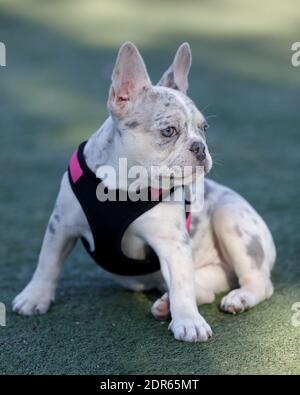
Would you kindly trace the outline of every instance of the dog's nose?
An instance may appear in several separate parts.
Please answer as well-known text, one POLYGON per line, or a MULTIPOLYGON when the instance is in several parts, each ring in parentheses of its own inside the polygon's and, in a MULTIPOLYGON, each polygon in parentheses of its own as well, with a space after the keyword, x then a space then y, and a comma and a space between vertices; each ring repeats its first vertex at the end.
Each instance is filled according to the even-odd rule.
POLYGON ((206 151, 205 145, 201 142, 193 142, 190 148, 190 151, 194 153, 199 161, 202 161, 206 159, 206 154, 205 149, 206 151))

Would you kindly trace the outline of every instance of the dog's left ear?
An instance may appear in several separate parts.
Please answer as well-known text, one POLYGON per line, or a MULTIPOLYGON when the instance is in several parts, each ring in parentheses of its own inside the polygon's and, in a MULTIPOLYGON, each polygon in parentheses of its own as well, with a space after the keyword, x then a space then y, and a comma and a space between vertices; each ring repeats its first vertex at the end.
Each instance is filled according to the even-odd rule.
POLYGON ((192 61, 192 56, 190 47, 188 43, 183 43, 178 49, 174 59, 173 63, 170 67, 164 74, 160 81, 159 81, 158 85, 167 87, 179 90, 186 94, 188 87, 188 76, 192 61))

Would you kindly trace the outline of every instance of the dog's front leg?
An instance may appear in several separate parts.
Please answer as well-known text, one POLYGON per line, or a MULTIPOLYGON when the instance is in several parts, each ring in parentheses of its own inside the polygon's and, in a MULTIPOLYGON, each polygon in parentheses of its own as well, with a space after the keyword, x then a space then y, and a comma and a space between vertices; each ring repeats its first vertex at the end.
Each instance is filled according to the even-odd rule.
POLYGON ((44 238, 36 270, 31 280, 19 295, 17 295, 13 301, 13 311, 23 315, 43 314, 47 312, 51 303, 54 299, 57 282, 64 261, 76 242, 76 227, 70 225, 73 215, 72 210, 74 205, 72 201, 72 196, 66 181, 66 177, 64 177, 59 195, 58 196, 56 205, 50 218, 44 238))
POLYGON ((170 308, 172 320, 169 326, 173 333, 176 339, 186 341, 205 341, 213 335, 211 329, 204 319, 199 313, 196 302, 196 298, 194 286, 194 269, 191 249, 188 234, 185 232, 170 240, 168 238, 164 239, 159 235, 148 238, 149 243, 159 257, 161 265, 161 270, 168 287, 170 303, 170 308))
POLYGON ((67 235, 63 228, 58 226, 55 230, 55 234, 52 233, 55 229, 52 229, 53 223, 52 215, 47 228, 40 254, 37 268, 31 280, 21 293, 13 300, 13 311, 23 315, 43 314, 47 312, 51 303, 54 299, 57 282, 63 263, 75 243, 76 238, 72 238, 67 235))

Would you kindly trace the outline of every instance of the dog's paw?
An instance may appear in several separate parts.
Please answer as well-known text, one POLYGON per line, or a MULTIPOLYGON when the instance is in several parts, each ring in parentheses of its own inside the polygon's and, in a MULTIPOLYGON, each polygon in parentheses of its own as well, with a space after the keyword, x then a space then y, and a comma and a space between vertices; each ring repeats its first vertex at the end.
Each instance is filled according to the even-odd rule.
POLYGON ((166 320, 169 316, 170 311, 169 306, 169 300, 168 293, 165 293, 162 297, 157 300, 156 301, 152 306, 151 311, 155 319, 162 320, 166 320))
POLYGON ((202 317, 199 313, 195 317, 179 319, 173 319, 170 324, 169 329, 173 331, 174 337, 178 340, 190 342, 207 341, 212 335, 212 331, 210 327, 202 317))
POLYGON ((243 312, 250 309, 252 307, 256 304, 256 298, 254 294, 249 291, 241 289, 237 289, 232 291, 222 299, 220 306, 221 310, 228 313, 234 314, 243 312))
POLYGON ((43 286, 36 284, 33 281, 28 284, 20 294, 16 296, 12 303, 12 307, 13 311, 21 315, 28 316, 34 315, 45 314, 48 310, 52 301, 54 301, 54 293, 48 290, 43 286))

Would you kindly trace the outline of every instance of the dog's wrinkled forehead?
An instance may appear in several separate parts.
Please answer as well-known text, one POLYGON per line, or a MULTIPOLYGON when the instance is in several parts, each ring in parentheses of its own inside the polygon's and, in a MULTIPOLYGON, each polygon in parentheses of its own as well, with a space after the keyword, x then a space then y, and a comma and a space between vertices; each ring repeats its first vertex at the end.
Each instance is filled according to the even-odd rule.
POLYGON ((148 123, 148 125, 153 124, 162 129, 169 126, 173 126, 180 129, 184 126, 187 131, 192 132, 196 129, 201 129, 206 122, 204 117, 195 104, 189 97, 177 90, 159 86, 156 86, 151 88, 148 92, 145 92, 145 96, 141 107, 141 111, 137 111, 137 115, 140 114, 140 121, 148 123), (146 105, 147 111, 144 109, 146 105))

